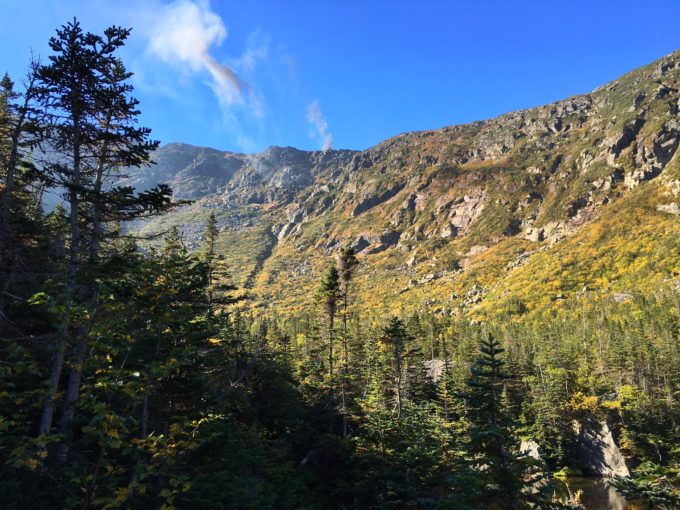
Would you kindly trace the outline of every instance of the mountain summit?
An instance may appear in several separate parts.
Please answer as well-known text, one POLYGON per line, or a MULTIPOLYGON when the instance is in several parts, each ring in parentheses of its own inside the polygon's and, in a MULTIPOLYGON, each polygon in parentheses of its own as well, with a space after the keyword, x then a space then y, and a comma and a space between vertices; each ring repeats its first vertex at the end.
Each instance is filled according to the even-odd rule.
POLYGON ((127 182, 141 188, 160 181, 172 185, 177 197, 195 200, 193 204, 141 227, 144 232, 158 231, 172 224, 180 225, 190 243, 196 245, 209 211, 215 211, 221 230, 219 248, 231 266, 235 283, 246 286, 256 305, 280 304, 295 309, 304 305, 319 274, 340 246, 351 244, 358 252, 362 263, 357 284, 363 297, 380 308, 390 301, 412 308, 426 307, 444 314, 464 312, 475 316, 505 312, 521 314, 557 305, 584 294, 617 298, 677 278, 680 268, 680 160, 677 155, 680 138, 680 52, 675 52, 593 91, 540 107, 512 112, 490 120, 397 136, 364 151, 334 150, 311 152, 273 146, 260 154, 239 154, 173 143, 156 151, 156 165, 133 175, 127 182), (371 292, 379 285, 380 295, 371 292))

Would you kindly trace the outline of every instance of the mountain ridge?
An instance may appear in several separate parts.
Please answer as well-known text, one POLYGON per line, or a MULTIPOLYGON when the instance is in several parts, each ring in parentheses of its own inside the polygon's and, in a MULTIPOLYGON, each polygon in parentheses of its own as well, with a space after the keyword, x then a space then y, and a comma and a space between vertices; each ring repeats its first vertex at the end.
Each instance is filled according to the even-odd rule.
MULTIPOLYGON (((339 246, 352 244, 363 261, 358 292, 383 308, 389 296, 399 295, 400 307, 432 307, 443 313, 489 313, 516 308, 520 314, 542 307, 555 306, 591 287, 610 294, 629 289, 614 285, 597 280, 612 274, 611 267, 602 276, 582 268, 575 283, 565 276, 539 286, 549 299, 523 296, 500 283, 520 273, 523 266, 532 267, 546 250, 561 260, 580 252, 570 241, 606 221, 614 204, 632 218, 631 208, 643 208, 642 224, 670 222, 666 242, 677 233, 680 175, 677 151, 680 140, 680 52, 675 52, 597 88, 593 92, 471 123, 397 135, 363 151, 344 150, 310 151, 274 146, 255 154, 242 154, 178 144, 165 145, 156 155, 158 163, 149 173, 138 172, 125 182, 139 187, 156 179, 171 185, 179 198, 194 199, 194 205, 140 227, 145 232, 162 230, 171 224, 180 224, 191 247, 198 246, 207 213, 215 212, 222 230, 220 248, 227 259, 232 257, 234 279, 248 286, 255 307, 281 303, 293 310, 302 310, 316 279, 339 246), (386 290, 380 299, 369 292, 374 285, 386 290)), ((670 243, 671 252, 658 264, 665 280, 674 280, 678 247, 670 243)), ((647 286, 658 278, 637 273, 647 286)), ((626 250, 617 246, 610 255, 626 250)))

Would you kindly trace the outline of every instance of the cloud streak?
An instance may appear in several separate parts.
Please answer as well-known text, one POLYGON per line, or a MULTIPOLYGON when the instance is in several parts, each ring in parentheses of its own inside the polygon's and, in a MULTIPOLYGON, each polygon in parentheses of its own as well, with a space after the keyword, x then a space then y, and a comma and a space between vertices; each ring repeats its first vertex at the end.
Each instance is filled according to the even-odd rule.
POLYGON ((242 73, 250 73, 254 72, 259 62, 267 60, 269 53, 270 38, 268 34, 259 29, 257 29, 249 35, 246 49, 241 56, 237 59, 230 60, 231 67, 238 70, 242 73))
POLYGON ((232 68, 217 61, 210 53, 211 48, 220 46, 227 36, 228 31, 221 17, 211 10, 208 0, 177 0, 161 7, 150 29, 148 50, 152 55, 169 64, 193 73, 207 72, 211 78, 209 85, 222 106, 229 107, 235 104, 243 104, 243 92, 249 87, 232 68))
MULTIPOLYGON (((282 119, 280 110, 274 116, 267 106, 263 91, 274 95, 275 100, 284 97, 290 102, 290 84, 297 85, 295 61, 282 45, 272 47, 270 36, 260 28, 252 31, 238 53, 224 51, 221 47, 230 35, 225 21, 208 0, 120 0, 110 17, 118 17, 135 26, 142 36, 138 41, 145 46, 145 51, 137 53, 135 71, 137 75, 136 84, 149 93, 163 95, 192 116, 196 108, 201 108, 200 122, 211 127, 212 132, 228 132, 235 143, 246 152, 259 149, 265 136, 273 132, 280 137, 282 119), (212 104, 206 102, 206 95, 220 105, 218 110, 204 110, 212 104), (281 71, 289 80, 281 80, 281 71)), ((312 138, 318 140, 323 150, 330 150, 333 139, 328 125, 317 100, 306 106, 306 117, 313 129, 312 138)))
POLYGON ((322 150, 330 150, 332 146, 332 135, 329 130, 328 124, 322 114, 318 100, 316 100, 307 106, 307 119, 309 123, 313 125, 316 129, 318 137, 323 141, 322 150))

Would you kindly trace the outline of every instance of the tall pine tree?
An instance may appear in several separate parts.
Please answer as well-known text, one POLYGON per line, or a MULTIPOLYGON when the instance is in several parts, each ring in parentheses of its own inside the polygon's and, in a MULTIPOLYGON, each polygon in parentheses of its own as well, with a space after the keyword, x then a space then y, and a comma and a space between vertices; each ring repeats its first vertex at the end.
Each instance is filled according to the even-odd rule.
POLYGON ((329 396, 333 397, 335 383, 334 382, 334 351, 335 329, 335 320, 337 311, 338 303, 341 297, 340 288, 340 277, 336 264, 330 266, 324 275, 317 291, 317 298, 321 305, 325 316, 328 351, 329 396))

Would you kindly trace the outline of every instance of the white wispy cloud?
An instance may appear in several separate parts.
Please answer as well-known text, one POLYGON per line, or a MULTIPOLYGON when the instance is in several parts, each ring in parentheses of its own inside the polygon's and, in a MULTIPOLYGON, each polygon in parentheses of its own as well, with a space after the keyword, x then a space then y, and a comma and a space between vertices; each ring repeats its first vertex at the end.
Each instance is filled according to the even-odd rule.
POLYGON ((254 31, 248 39, 246 47, 240 57, 219 57, 219 49, 228 38, 229 32, 224 19, 212 9, 209 0, 173 0, 167 3, 156 0, 136 3, 135 26, 139 28, 146 46, 141 65, 141 79, 147 78, 146 88, 164 90, 166 97, 170 95, 167 90, 172 91, 172 87, 185 86, 196 80, 202 80, 211 91, 220 107, 220 128, 228 130, 242 150, 249 151, 256 146, 253 136, 265 129, 265 99, 261 91, 251 85, 250 79, 255 79, 255 68, 268 57, 269 35, 259 30, 254 31), (173 70, 173 76, 157 65, 173 70))
MULTIPOLYGON (((168 111, 185 116, 186 122, 226 136, 224 144, 233 143, 246 152, 260 149, 263 145, 272 143, 272 137, 287 137, 290 111, 304 107, 298 76, 296 59, 282 42, 274 44, 267 32, 260 28, 251 31, 245 42, 231 40, 226 15, 219 0, 168 0, 63 0, 79 10, 87 24, 115 24, 134 28, 132 36, 120 54, 134 73, 134 86, 144 95, 162 98, 158 103, 166 102, 168 111), (212 100, 218 108, 210 109, 212 100)), ((327 123, 321 112, 317 101, 307 107, 308 118, 314 130, 314 138, 320 137, 323 148, 329 148, 332 140, 327 123)))
POLYGON ((225 106, 243 102, 242 94, 247 85, 243 82, 232 68, 217 61, 211 54, 211 49, 220 46, 227 37, 228 31, 221 17, 211 10, 208 0, 178 0, 160 7, 149 29, 148 52, 167 63, 194 73, 207 72, 211 79, 209 84, 220 103, 225 106))
POLYGON ((329 129, 328 124, 321 111, 320 105, 317 99, 307 106, 307 119, 316 129, 318 137, 322 140, 322 150, 326 151, 332 148, 332 135, 329 129))
POLYGON ((270 38, 268 34, 259 29, 257 29, 248 36, 247 46, 244 52, 239 58, 230 60, 230 63, 233 68, 245 74, 254 72, 259 63, 266 61, 269 55, 270 38))

